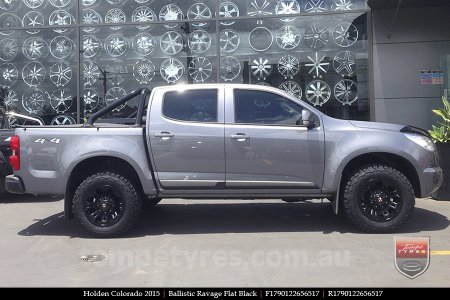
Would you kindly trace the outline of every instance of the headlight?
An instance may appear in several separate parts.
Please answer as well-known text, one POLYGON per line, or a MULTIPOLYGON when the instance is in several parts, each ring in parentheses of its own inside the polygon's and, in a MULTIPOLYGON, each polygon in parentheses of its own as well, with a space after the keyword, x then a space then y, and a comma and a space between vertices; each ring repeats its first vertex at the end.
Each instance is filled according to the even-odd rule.
POLYGON ((435 145, 430 138, 427 137, 422 135, 411 133, 404 133, 404 134, 407 138, 420 146, 425 149, 429 151, 436 151, 436 149, 435 145))

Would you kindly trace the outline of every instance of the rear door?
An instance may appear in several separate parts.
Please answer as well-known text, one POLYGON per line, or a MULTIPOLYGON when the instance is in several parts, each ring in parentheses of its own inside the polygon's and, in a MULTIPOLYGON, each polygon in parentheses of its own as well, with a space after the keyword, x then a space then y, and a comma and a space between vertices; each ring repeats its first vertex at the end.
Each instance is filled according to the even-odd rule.
POLYGON ((188 190, 223 188, 225 180, 224 126, 224 114, 223 110, 224 92, 223 87, 208 88, 187 89, 178 91, 171 89, 160 89, 155 92, 152 101, 150 115, 150 126, 148 126, 148 137, 150 141, 150 148, 157 178, 165 191, 172 189, 190 189, 188 190))
POLYGON ((324 159, 324 132, 320 126, 310 129, 297 124, 301 119, 303 106, 282 95, 273 92, 245 89, 236 89, 228 88, 226 92, 226 100, 232 102, 231 109, 226 110, 225 140, 226 158, 226 187, 234 189, 278 189, 301 190, 311 192, 319 192, 323 181, 324 159))

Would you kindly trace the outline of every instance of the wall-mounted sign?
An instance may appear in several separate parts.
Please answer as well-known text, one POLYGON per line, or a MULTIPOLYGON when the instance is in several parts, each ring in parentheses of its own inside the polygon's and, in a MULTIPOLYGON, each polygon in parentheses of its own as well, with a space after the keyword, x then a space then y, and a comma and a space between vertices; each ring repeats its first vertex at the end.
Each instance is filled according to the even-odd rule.
POLYGON ((444 76, 443 71, 439 70, 421 70, 420 73, 420 80, 422 85, 440 85, 444 84, 444 76))
POLYGON ((433 84, 439 85, 443 85, 444 83, 444 76, 443 71, 439 70, 434 70, 433 72, 432 70, 433 76, 433 84))

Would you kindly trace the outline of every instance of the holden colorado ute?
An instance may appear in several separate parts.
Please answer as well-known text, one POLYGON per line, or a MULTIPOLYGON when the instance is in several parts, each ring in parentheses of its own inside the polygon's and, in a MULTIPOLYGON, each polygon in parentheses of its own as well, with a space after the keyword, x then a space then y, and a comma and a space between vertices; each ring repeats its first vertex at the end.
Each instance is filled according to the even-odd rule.
POLYGON ((410 217, 415 204, 415 197, 426 197, 438 188, 443 178, 435 146, 425 131, 410 126, 334 119, 281 90, 264 86, 213 84, 209 85, 170 86, 139 90, 95 113, 86 124, 61 127, 46 126, 17 128, 10 142, 12 153, 10 161, 15 173, 6 178, 6 187, 9 192, 20 193, 65 195, 64 205, 65 217, 69 219, 75 217, 85 230, 97 237, 114 237, 124 234, 138 220, 144 200, 156 205, 162 198, 209 199, 280 199, 291 202, 314 198, 328 198, 335 212, 342 211, 354 225, 367 232, 381 233, 394 231, 410 217), (134 98, 138 99, 136 112, 125 119, 113 120, 108 115, 134 98))

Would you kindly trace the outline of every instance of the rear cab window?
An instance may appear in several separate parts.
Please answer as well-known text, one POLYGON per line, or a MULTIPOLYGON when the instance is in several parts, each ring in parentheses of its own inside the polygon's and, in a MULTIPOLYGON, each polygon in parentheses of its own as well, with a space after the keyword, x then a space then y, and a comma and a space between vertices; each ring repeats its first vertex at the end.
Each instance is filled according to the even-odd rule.
POLYGON ((163 116, 166 118, 179 121, 190 122, 195 122, 218 123, 218 89, 200 89, 198 90, 176 91, 172 91, 165 93, 163 103, 163 116))

